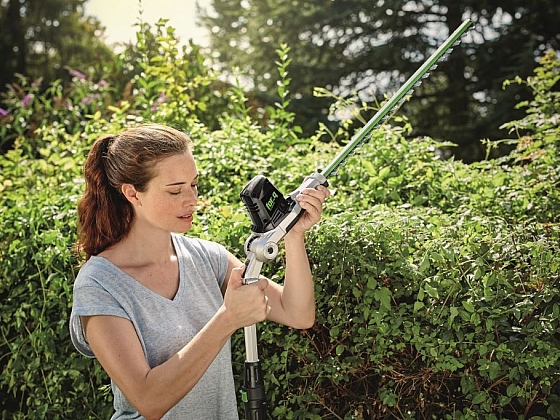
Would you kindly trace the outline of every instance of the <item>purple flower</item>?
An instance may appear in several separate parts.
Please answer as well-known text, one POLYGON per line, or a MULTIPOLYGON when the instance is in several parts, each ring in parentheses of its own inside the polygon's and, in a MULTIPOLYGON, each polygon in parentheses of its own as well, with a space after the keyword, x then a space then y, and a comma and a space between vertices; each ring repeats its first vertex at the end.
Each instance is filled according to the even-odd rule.
POLYGON ((9 115, 9 111, 2 108, 0 108, 0 117, 4 117, 8 115, 9 115))
POLYGON ((98 86, 100 87, 104 87, 109 84, 108 83, 108 82, 104 80, 100 80, 98 83, 98 86))
POLYGON ((84 79, 86 78, 85 74, 82 73, 78 71, 73 69, 69 69, 69 73, 72 77, 76 77, 80 79, 84 79))
POLYGON ((22 99, 21 104, 22 107, 26 107, 30 104, 31 100, 32 99, 34 95, 32 94, 28 94, 22 99))
POLYGON ((93 94, 91 94, 86 97, 83 98, 81 102, 86 105, 88 105, 92 103, 94 101, 100 98, 100 95, 97 93, 93 94))
POLYGON ((166 92, 161 92, 159 96, 149 110, 153 112, 157 110, 158 109, 160 104, 167 102, 168 98, 168 96, 164 93, 166 92))

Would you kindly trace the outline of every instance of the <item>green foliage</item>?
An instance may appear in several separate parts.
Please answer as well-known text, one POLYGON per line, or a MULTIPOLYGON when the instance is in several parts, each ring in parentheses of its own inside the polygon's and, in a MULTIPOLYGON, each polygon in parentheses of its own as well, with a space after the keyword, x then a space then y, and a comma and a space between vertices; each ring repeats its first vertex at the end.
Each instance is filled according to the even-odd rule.
POLYGON ((220 99, 223 95, 220 84, 216 82, 216 77, 206 65, 198 47, 192 43, 180 49, 174 28, 167 26, 164 18, 155 24, 155 34, 147 23, 141 24, 138 32, 136 45, 131 47, 121 58, 133 59, 137 71, 133 78, 133 89, 129 99, 132 109, 144 113, 145 119, 153 112, 153 118, 173 126, 179 126, 185 129, 192 130, 191 126, 185 126, 185 123, 196 125, 198 119, 211 127, 227 101, 220 99))
POLYGON ((32 82, 20 75, 18 82, 8 86, 2 106, 7 108, 6 115, 0 118, 0 151, 6 151, 13 147, 25 149, 25 153, 30 157, 38 157, 40 150, 47 145, 38 128, 50 127, 71 134, 78 134, 82 132, 88 115, 105 112, 105 107, 111 102, 112 87, 104 80, 95 81, 88 79, 86 75, 71 69, 67 72, 72 76, 72 84, 68 87, 64 87, 60 81, 53 82, 46 90, 41 91, 39 82, 32 82))
MULTIPOLYGON (((399 208, 378 205, 366 213, 353 211, 342 213, 323 223, 311 237, 310 256, 317 279, 318 318, 314 328, 305 332, 288 353, 286 365, 298 374, 288 379, 275 406, 277 411, 295 409, 283 393, 289 390, 297 395, 306 395, 311 406, 323 413, 331 411, 345 418, 359 412, 366 418, 444 418, 445 414, 464 419, 459 413, 472 410, 486 419, 490 412, 501 418, 516 418, 526 410, 533 414, 546 412, 542 404, 558 381, 560 354, 556 335, 559 307, 558 288, 558 243, 560 228, 543 226, 509 225, 503 219, 492 217, 458 217, 419 207, 399 208)), ((265 347, 264 360, 286 350, 281 340, 278 348, 265 347)), ((271 364, 268 369, 284 371, 284 367, 271 364)))
POLYGON ((548 51, 540 61, 540 66, 535 69, 534 75, 524 80, 518 77, 513 80, 506 80, 503 86, 508 86, 514 83, 528 86, 532 90, 533 99, 521 102, 516 107, 526 110, 526 115, 523 119, 509 122, 502 127, 517 134, 518 138, 515 142, 517 146, 517 152, 516 157, 517 161, 533 161, 537 160, 546 164, 552 164, 559 147, 558 140, 560 129, 558 122, 560 111, 560 92, 558 88, 560 77, 560 66, 557 56, 554 51, 548 51))
POLYGON ((58 129, 42 130, 42 139, 48 146, 41 150, 42 158, 36 159, 27 155, 23 149, 12 150, 0 157, 0 205, 2 209, 0 220, 0 292, 1 370, 0 381, 2 418, 56 419, 79 418, 86 412, 92 418, 107 418, 110 411, 104 394, 96 388, 107 378, 93 363, 77 354, 68 340, 68 320, 71 302, 72 286, 77 266, 72 250, 76 227, 76 201, 81 189, 80 183, 76 182, 81 170, 74 154, 78 145, 77 137, 65 135, 58 129))
MULTIPOLYGON (((412 129, 404 117, 376 129, 368 143, 329 181, 336 194, 329 200, 324 220, 308 233, 309 255, 316 281, 317 321, 314 327, 300 332, 268 322, 257 326, 271 418, 402 419, 560 418, 559 268, 560 264, 558 117, 558 61, 552 53, 544 57, 532 78, 515 80, 534 89, 535 99, 524 104, 526 117, 507 125, 521 137, 511 140, 517 147, 506 158, 470 165, 437 158, 442 144, 425 137, 407 141, 412 129)), ((316 138, 301 138, 292 113, 287 110, 290 60, 286 45, 277 49, 279 78, 277 107, 268 111, 269 125, 259 125, 240 85, 222 90, 212 130, 202 121, 214 112, 204 105, 216 82, 196 50, 178 51, 173 32, 161 21, 153 35, 146 26, 139 32, 137 54, 120 56, 124 69, 131 61, 143 71, 133 78, 129 96, 115 100, 116 87, 77 76, 67 89, 56 83, 42 95, 24 78, 5 103, 9 114, 0 119, 1 135, 13 135, 13 148, 0 156, 0 410, 2 419, 109 418, 112 408, 108 379, 97 362, 84 358, 73 349, 68 332, 72 285, 78 264, 72 249, 76 234, 76 203, 82 190, 81 169, 90 144, 101 134, 146 121, 157 121, 190 131, 200 175, 200 211, 191 234, 224 243, 241 258, 250 223, 237 194, 254 175, 265 174, 286 193, 335 156, 337 146, 322 143, 316 138), (31 93, 33 101, 21 100, 31 93), (96 94, 94 101, 83 100, 96 94)), ((245 354, 241 331, 233 336, 235 374, 240 375, 245 354)), ((284 255, 265 267, 265 274, 277 281, 283 280, 284 255)), ((352 135, 344 124, 335 136, 343 142, 352 135)))

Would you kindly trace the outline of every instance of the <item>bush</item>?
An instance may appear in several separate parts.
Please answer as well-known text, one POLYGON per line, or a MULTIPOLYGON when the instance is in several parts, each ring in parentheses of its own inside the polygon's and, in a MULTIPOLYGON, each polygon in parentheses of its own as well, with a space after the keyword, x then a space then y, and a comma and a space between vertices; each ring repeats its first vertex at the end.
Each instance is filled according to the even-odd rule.
MULTIPOLYGON (((430 139, 409 139, 410 128, 403 118, 376 130, 368 143, 329 181, 336 194, 329 200, 324 220, 309 233, 309 255, 317 283, 317 322, 313 328, 299 332, 267 322, 257 326, 271 418, 444 418, 448 419, 501 418, 560 418, 558 315, 559 224, 558 92, 554 91, 559 65, 554 54, 546 55, 532 78, 512 81, 535 88, 535 100, 526 104, 528 117, 507 126, 520 136, 512 140, 518 147, 506 158, 469 165, 436 157, 439 144, 430 139)), ((78 264, 71 247, 75 240, 76 202, 82 190, 81 170, 88 148, 99 135, 150 120, 190 131, 201 176, 200 213, 191 234, 222 242, 241 258, 250 223, 237 194, 258 172, 267 175, 281 191, 290 192, 307 175, 324 166, 337 152, 336 146, 301 138, 289 108, 288 48, 279 47, 279 106, 265 111, 269 119, 266 128, 256 121, 239 86, 222 90, 211 111, 204 106, 216 82, 197 51, 178 51, 174 36, 162 22, 151 36, 145 26, 139 34, 138 55, 120 57, 141 66, 144 76, 131 80, 130 96, 112 100, 118 89, 79 76, 67 90, 55 85, 41 96, 27 80, 3 103, 9 114, 0 118, 0 131, 13 141, 13 147, 0 157, 0 332, 0 408, 3 419, 109 418, 112 407, 108 379, 98 363, 84 358, 71 347, 68 330, 72 285, 78 264), (22 98, 33 95, 33 113, 21 103, 22 98), (82 101, 97 92, 95 104, 82 101)), ((241 331, 233 339, 235 373, 240 375, 244 354, 241 331)), ((282 253, 263 273, 281 282, 283 271, 282 253)), ((349 138, 351 134, 342 130, 336 136, 349 138)))
POLYGON ((394 208, 378 205, 367 213, 348 211, 323 222, 310 237, 310 256, 317 281, 318 318, 314 328, 300 333, 288 333, 285 328, 269 325, 262 333, 265 370, 275 413, 279 418, 299 418, 305 413, 315 413, 324 418, 333 412, 342 418, 522 418, 522 414, 547 417, 560 414, 554 403, 558 386, 560 358, 558 328, 559 298, 558 281, 560 228, 547 226, 510 225, 501 218, 448 216, 437 211, 418 208, 394 208))
POLYGON ((65 149, 65 145, 76 144, 70 136, 56 138, 44 132, 44 141, 51 146, 42 150, 43 159, 33 159, 25 156, 21 149, 12 150, 0 158, 1 173, 0 178, 1 209, 0 222, 0 308, 2 341, 0 345, 1 361, 0 388, 2 396, 1 408, 3 419, 80 418, 84 412, 92 418, 108 418, 109 412, 105 394, 98 392, 98 386, 106 381, 106 376, 92 362, 77 354, 69 340, 68 323, 72 294, 72 285, 77 265, 72 250, 76 227, 76 201, 82 187, 76 181, 80 168, 76 164, 72 150, 65 149))

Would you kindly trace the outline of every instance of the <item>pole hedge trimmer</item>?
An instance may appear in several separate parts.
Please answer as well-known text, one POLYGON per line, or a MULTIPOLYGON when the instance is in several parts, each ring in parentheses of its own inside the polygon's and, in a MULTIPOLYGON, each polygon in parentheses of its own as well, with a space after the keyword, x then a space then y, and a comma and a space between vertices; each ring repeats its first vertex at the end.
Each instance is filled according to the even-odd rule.
MULTIPOLYGON (((324 169, 321 173, 314 173, 305 179, 301 186, 285 198, 264 175, 257 175, 247 184, 240 194, 252 221, 252 233, 245 242, 245 250, 247 258, 244 280, 245 285, 258 281, 263 264, 273 261, 278 253, 278 244, 301 216, 304 211, 294 198, 305 188, 315 188, 319 185, 328 186, 328 177, 336 174, 337 169, 368 139, 371 132, 379 123, 387 118, 390 111, 399 106, 404 100, 407 93, 412 92, 414 87, 419 86, 424 78, 428 77, 430 70, 437 68, 437 62, 443 59, 452 51, 452 47, 460 43, 459 39, 473 23, 466 19, 386 103, 379 110, 324 169)), ((244 328, 246 352, 246 359, 244 369, 244 379, 241 391, 242 399, 245 404, 245 419, 250 420, 266 420, 266 401, 263 376, 258 356, 256 332, 256 324, 244 328)))

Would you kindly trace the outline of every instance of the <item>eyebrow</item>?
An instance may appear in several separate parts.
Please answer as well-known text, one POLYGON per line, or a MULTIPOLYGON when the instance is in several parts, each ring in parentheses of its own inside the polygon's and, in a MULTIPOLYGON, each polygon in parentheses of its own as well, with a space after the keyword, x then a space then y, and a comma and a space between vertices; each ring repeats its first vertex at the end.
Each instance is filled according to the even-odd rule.
MULTIPOLYGON (((177 182, 164 185, 167 186, 165 187, 170 186, 183 185, 187 183, 183 181, 181 181, 177 182)), ((196 182, 198 179, 198 173, 193 180, 194 181, 196 182)))

